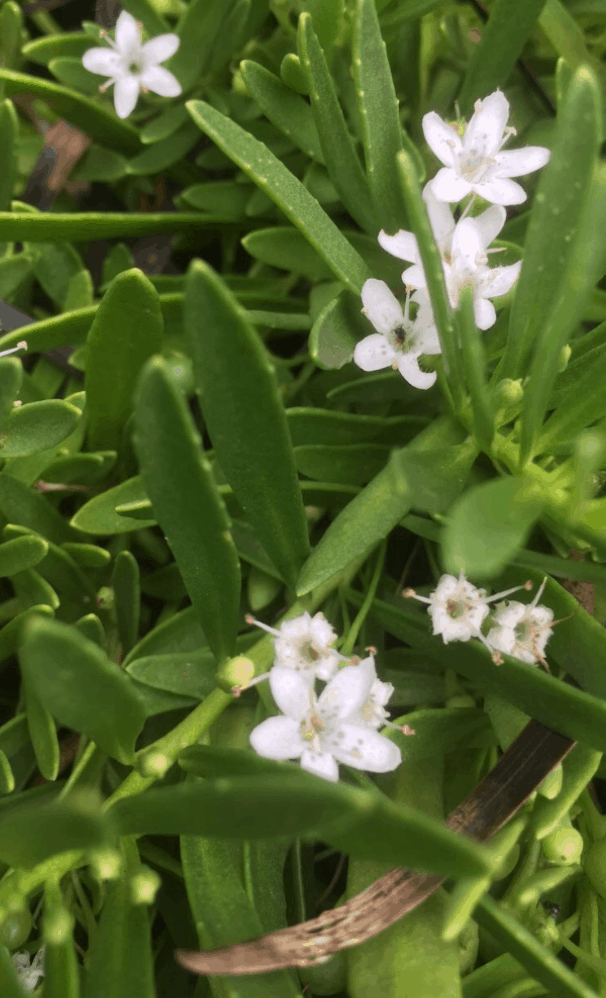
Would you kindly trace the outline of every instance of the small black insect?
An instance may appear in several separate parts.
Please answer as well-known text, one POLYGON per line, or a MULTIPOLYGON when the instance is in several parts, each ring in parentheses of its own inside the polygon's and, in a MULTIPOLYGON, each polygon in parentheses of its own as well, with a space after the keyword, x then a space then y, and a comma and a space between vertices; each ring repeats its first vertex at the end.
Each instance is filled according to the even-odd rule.
POLYGON ((544 908, 546 908, 550 915, 555 919, 560 915, 561 909, 559 904, 546 900, 542 902, 544 908))
POLYGON ((394 331, 396 343, 398 346, 402 346, 405 342, 406 336, 406 331, 402 325, 395 327, 394 331))

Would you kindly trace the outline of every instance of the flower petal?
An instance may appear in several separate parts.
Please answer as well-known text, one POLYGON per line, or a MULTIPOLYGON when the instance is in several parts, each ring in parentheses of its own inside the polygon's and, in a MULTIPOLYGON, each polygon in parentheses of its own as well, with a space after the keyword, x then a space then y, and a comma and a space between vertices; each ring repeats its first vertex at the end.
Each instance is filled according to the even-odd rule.
POLYGON ((326 619, 323 613, 318 611, 310 621, 309 629, 314 642, 319 646, 329 646, 338 637, 330 624, 326 619))
POLYGON ((120 118, 124 119, 134 110, 139 96, 140 86, 138 78, 130 74, 129 75, 120 77, 115 81, 114 96, 114 103, 116 112, 120 118))
POLYGON ((507 654, 511 654, 515 643, 515 636, 513 630, 508 627, 501 626, 492 628, 487 635, 487 643, 494 649, 503 652, 507 654))
POLYGON ((527 607, 523 604, 517 601, 504 601, 501 603, 497 604, 493 617, 494 620, 499 626, 513 629, 520 621, 524 617, 527 607))
POLYGON ((402 280, 405 286, 417 289, 426 287, 426 279, 422 265, 413 265, 405 270, 402 274, 402 280))
POLYGON ((249 741, 253 749, 260 755, 266 758, 283 760, 299 758, 307 746, 300 733, 298 723, 289 717, 277 716, 268 718, 251 730, 249 737, 249 741))
POLYGON ((486 258, 481 229, 473 218, 464 218, 456 225, 452 243, 452 263, 457 272, 475 273, 481 265, 480 260, 486 258))
POLYGON ((269 681, 272 694, 275 701, 282 713, 293 719, 297 723, 301 721, 314 702, 315 696, 309 685, 301 675, 293 669, 278 665, 274 665, 271 669, 269 675, 269 681))
POLYGON ((389 367, 395 359, 396 355, 394 350, 383 335, 377 333, 369 336, 356 344, 353 357, 354 362, 363 370, 369 372, 383 369, 389 367))
POLYGON ((122 63, 119 54, 108 48, 96 47, 87 50, 82 57, 82 61, 84 68, 93 73, 106 77, 114 78, 120 72, 122 63))
POLYGON ((362 669, 356 666, 346 666, 333 677, 322 692, 318 700, 318 711, 326 722, 331 725, 359 711, 368 698, 374 677, 366 667, 362 669))
POLYGON ((177 50, 180 44, 180 39, 178 35, 171 33, 166 33, 151 39, 143 44, 142 51, 147 65, 154 63, 156 64, 161 63, 170 58, 177 50))
POLYGON ((515 264, 503 267, 497 267, 482 275, 478 285, 479 294, 485 298, 494 298, 508 293, 518 279, 521 269, 522 263, 520 261, 515 264))
POLYGON ((141 72, 140 77, 141 84, 151 91, 163 97, 175 97, 181 94, 182 90, 181 86, 175 76, 165 68, 160 66, 155 65, 146 68, 141 72))
POLYGON ((476 325, 479 330, 485 330, 491 327, 496 322, 496 312, 494 307, 491 302, 487 299, 474 296, 473 303, 474 320, 476 325))
POLYGON ((466 129, 463 139, 463 145, 466 154, 493 157, 501 145, 504 131, 509 115, 509 104, 502 92, 497 90, 486 98, 478 103, 478 108, 473 115, 466 129))
POLYGON ((438 159, 447 167, 453 167, 456 161, 456 156, 462 149, 461 139, 455 130, 444 121, 437 113, 432 111, 423 116, 422 127, 426 141, 438 159))
POLYGON ((490 207, 478 215, 473 219, 480 231, 484 248, 488 248, 493 241, 498 235, 505 223, 506 217, 506 210, 500 205, 491 205, 490 207))
POLYGON ((404 230, 400 230, 393 235, 389 235, 382 230, 378 234, 378 241, 382 248, 392 255, 400 259, 414 263, 420 263, 420 258, 417 239, 413 233, 404 230))
POLYGON ((425 186, 422 196, 425 203, 431 228, 440 253, 443 255, 449 252, 455 225, 452 210, 447 202, 437 199, 429 182, 425 186))
POLYGON ((371 728, 361 725, 349 723, 343 723, 335 734, 330 743, 331 750, 337 760, 358 769, 374 772, 388 772, 394 770, 401 762, 401 752, 398 746, 388 738, 371 728))
POLYGON ((331 754, 324 752, 314 752, 306 747, 301 756, 301 767, 306 770, 332 782, 338 782, 338 766, 334 758, 331 754))
POLYGON ((521 186, 514 181, 506 178, 493 176, 485 181, 473 184, 473 191, 485 200, 494 204, 507 206, 521 204, 526 200, 527 195, 521 186))
POLYGON ((117 46, 121 52, 131 52, 141 47, 141 31, 134 17, 126 11, 122 10, 116 22, 115 35, 115 41, 117 46))
POLYGON ((431 187, 433 195, 439 200, 452 203, 460 201, 469 194, 472 189, 471 185, 460 177, 453 168, 441 168, 431 182, 431 187))
POLYGON ((521 149, 502 151, 495 156, 496 164, 494 172, 497 177, 513 177, 525 175, 541 168, 550 160, 551 154, 550 150, 544 147, 527 146, 521 149))
POLYGON ((384 281, 370 278, 363 285, 361 295, 365 313, 377 332, 387 334, 403 322, 403 314, 401 306, 384 281))
POLYGON ((437 376, 437 372, 424 372, 420 369, 417 356, 413 354, 404 354, 399 358, 398 367, 400 373, 411 386, 420 389, 428 389, 432 387, 436 380, 437 376))

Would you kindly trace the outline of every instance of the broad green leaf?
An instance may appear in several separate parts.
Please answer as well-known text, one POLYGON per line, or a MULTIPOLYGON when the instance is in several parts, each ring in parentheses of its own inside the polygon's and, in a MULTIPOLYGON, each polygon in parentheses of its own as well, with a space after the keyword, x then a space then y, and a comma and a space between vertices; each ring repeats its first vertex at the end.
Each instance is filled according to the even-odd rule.
MULTIPOLYGON (((138 388, 135 416, 135 445, 139 458, 142 476, 159 522, 172 550, 189 595, 198 614, 209 644, 218 660, 222 661, 232 653, 238 624, 240 593, 240 574, 238 558, 229 531, 229 523, 198 434, 179 389, 171 378, 164 362, 154 357, 145 367, 138 388)), ((210 310, 203 315, 210 320, 210 310)))
POLYGON ((8 100, 0 101, 0 211, 6 211, 10 209, 17 172, 17 161, 19 128, 17 114, 12 101, 8 100))
POLYGON ((199 140, 199 132, 189 117, 180 128, 172 134, 148 147, 128 162, 126 172, 132 176, 142 176, 159 173, 182 161, 199 140))
POLYGON ((0 829, 0 858, 9 865, 30 869, 52 856, 74 849, 90 849, 107 845, 111 834, 111 827, 107 818, 103 815, 96 794, 73 793, 68 800, 35 801, 18 804, 4 815, 0 829))
POLYGON ((117 621, 123 658, 137 641, 138 633, 141 602, 140 585, 139 579, 140 575, 138 562, 129 550, 122 550, 116 557, 113 568, 111 582, 114 593, 117 621))
POLYGON ((80 998, 80 980, 79 969, 73 937, 74 917, 64 905, 57 881, 48 880, 45 885, 45 899, 43 929, 43 936, 45 945, 44 964, 44 991, 47 998, 80 998))
MULTIPOLYGON (((162 212, 152 213, 120 212, 52 213, 29 214, 0 211, 0 239, 9 241, 32 242, 59 242, 65 240, 74 241, 121 238, 187 231, 200 225, 203 220, 198 213, 162 212)), ((0 82, 3 71, 0 67, 0 82)))
POLYGON ((92 449, 118 449, 126 422, 133 408, 135 385, 146 359, 161 350, 163 325, 158 295, 146 276, 136 268, 119 275, 110 285, 96 313, 87 340, 88 357, 87 362, 86 383, 89 442, 92 449))
MULTIPOLYGON (((593 76, 585 66, 576 72, 567 93, 565 102, 558 115, 556 139, 550 162, 543 168, 532 208, 525 244, 524 263, 511 310, 508 337, 505 354, 499 372, 500 376, 515 378, 527 373, 527 362, 532 349, 541 359, 541 365, 546 362, 544 335, 550 315, 561 306, 562 295, 574 295, 568 275, 582 208, 591 186, 599 141, 597 115, 599 101, 593 76)), ((555 350, 558 359, 561 344, 557 342, 555 350)))
POLYGON ((85 998, 106 998, 111 994, 113 998, 153 998, 155 993, 151 930, 151 920, 147 904, 138 903, 134 895, 134 880, 140 868, 137 847, 134 842, 123 842, 123 848, 127 861, 125 874, 108 884, 105 902, 97 930, 91 944, 83 994, 85 998))
POLYGON ((64 400, 51 398, 41 401, 33 402, 14 408, 8 419, 0 429, 0 456, 4 459, 16 457, 24 457, 54 448, 74 431, 82 415, 79 409, 64 400))
POLYGON ((309 105, 305 100, 283 84, 281 80, 262 66, 250 60, 244 60, 240 65, 240 70, 249 93, 270 121, 290 138, 292 142, 312 159, 319 163, 324 164, 324 158, 316 126, 309 105))
POLYGON ((284 413, 271 366, 257 335, 247 321, 236 301, 220 279, 207 265, 195 261, 189 271, 185 302, 185 324, 193 359, 195 376, 203 414, 221 467, 268 554, 286 580, 292 584, 308 550, 307 525, 284 413))
MULTIPOLYGON (((3 81, 5 92, 9 94, 25 92, 35 97, 48 102, 54 112, 85 132, 101 144, 125 153, 135 153, 139 146, 139 139, 135 128, 116 117, 114 113, 89 99, 81 97, 70 89, 37 76, 31 76, 0 67, 0 80, 3 81)), ((1 234, 0 238, 7 238, 1 234)))
POLYGON ((448 572, 485 579, 498 575, 515 556, 524 543, 532 527, 542 513, 541 496, 537 494, 535 485, 529 480, 507 477, 485 482, 469 490, 455 505, 443 533, 442 549, 445 567, 448 572))
POLYGON ((132 762, 135 741, 142 728, 144 719, 143 710, 129 679, 114 662, 110 661, 100 648, 64 624, 39 618, 28 621, 20 657, 24 674, 44 705, 60 723, 86 735, 111 756, 127 764, 132 762))
POLYGON ((368 183, 376 214, 375 226, 386 227, 392 233, 404 226, 405 213, 397 169, 397 154, 402 148, 402 133, 397 100, 386 50, 380 29, 374 0, 356 0, 353 24, 352 69, 355 86, 368 183))
POLYGON ((483 28, 481 42, 472 49, 459 97, 462 113, 469 116, 477 99, 482 100, 507 81, 528 39, 534 30, 546 0, 498 0, 491 7, 488 22, 483 28))
POLYGON ((208 647, 188 652, 176 652, 138 657, 127 666, 127 672, 139 682, 155 688, 202 700, 215 688, 216 659, 208 647))
POLYGON ((315 33, 310 14, 304 11, 299 17, 297 41, 301 66, 306 74, 311 104, 328 173, 346 209, 365 231, 374 234, 378 228, 370 194, 370 190, 338 100, 337 93, 321 46, 315 33))
MULTIPOLYGON (((207 104, 201 101, 189 101, 187 107, 198 127, 256 183, 258 187, 272 199, 294 225, 301 231, 338 279, 358 295, 362 285, 370 275, 365 264, 340 231, 296 177, 260 142, 238 125, 207 104)), ((0 238, 3 233, 0 222, 0 238)))
POLYGON ((30 534, 22 537, 17 537, 0 545, 0 578, 9 577, 25 569, 35 567, 46 555, 48 551, 48 543, 41 537, 30 534))
POLYGON ((77 531, 70 527, 62 516, 42 493, 28 487, 16 479, 6 474, 0 474, 0 510, 8 522, 29 528, 51 541, 60 544, 66 541, 79 540, 77 531))
POLYGON ((463 443, 425 450, 417 447, 413 444, 394 452, 393 459, 408 486, 412 507, 422 511, 432 513, 445 513, 465 487, 471 468, 477 456, 478 450, 473 440, 470 439, 463 443))
POLYGON ((299 471, 310 478, 322 481, 358 484, 365 484, 382 469, 389 459, 390 448, 385 445, 366 444, 342 445, 312 445, 299 446, 295 450, 295 458, 299 471))

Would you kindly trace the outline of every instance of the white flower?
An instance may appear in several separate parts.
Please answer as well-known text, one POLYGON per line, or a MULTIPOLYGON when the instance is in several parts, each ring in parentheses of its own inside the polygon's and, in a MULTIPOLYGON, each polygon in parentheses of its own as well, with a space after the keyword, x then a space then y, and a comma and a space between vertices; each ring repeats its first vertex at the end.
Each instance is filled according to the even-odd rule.
POLYGON ((359 714, 368 700, 372 684, 372 673, 357 666, 347 666, 340 670, 325 687, 319 698, 301 675, 290 668, 276 666, 270 671, 269 680, 274 700, 284 716, 270 717, 254 728, 250 734, 250 743, 259 755, 276 760, 300 759, 302 768, 332 782, 338 782, 338 761, 359 769, 375 772, 387 772, 395 769, 402 759, 400 749, 391 741, 358 720, 359 714))
POLYGON ((550 160, 550 151, 543 147, 528 146, 522 149, 502 152, 501 148, 510 134, 515 134, 515 129, 506 127, 509 111, 509 103, 501 92, 497 90, 482 101, 476 101, 474 113, 461 138, 456 130, 432 111, 423 117, 422 126, 427 143, 444 166, 431 182, 434 195, 441 201, 458 202, 471 192, 490 202, 500 205, 515 205, 526 201, 526 194, 521 186, 509 178, 524 175, 541 168, 550 160))
MULTIPOLYGON (((246 617, 247 623, 254 624, 274 636, 274 667, 279 666, 290 668, 304 676, 305 680, 312 685, 315 679, 329 680, 336 672, 340 661, 347 660, 333 646, 338 636, 321 612, 316 613, 313 619, 306 610, 302 615, 283 621, 278 630, 256 620, 250 616, 246 617)), ((270 674, 266 673, 252 681, 249 685, 254 685, 270 674)))
POLYGON ((376 279, 369 279, 364 284, 362 290, 363 311, 377 331, 356 344, 353 360, 363 371, 376 371, 390 366, 399 370, 403 377, 414 387, 422 389, 430 388, 436 380, 436 372, 424 372, 419 368, 418 357, 422 354, 435 354, 440 352, 440 346, 428 298, 418 300, 419 308, 415 320, 409 318, 410 294, 406 295, 404 312, 400 304, 384 282, 376 279))
POLYGON ((114 42, 107 35, 103 36, 112 48, 98 47, 88 49, 84 54, 82 60, 84 67, 92 73, 110 77, 101 87, 102 92, 114 83, 114 101, 116 112, 120 118, 126 118, 134 110, 141 89, 150 90, 163 97, 175 97, 181 93, 181 87, 175 76, 159 64, 172 56, 178 49, 181 39, 175 34, 169 33, 158 36, 142 44, 140 26, 128 11, 123 10, 117 19, 114 42))
POLYGON ((10 349, 4 351, 0 351, 0 357, 6 356, 16 352, 20 350, 27 350, 27 341, 20 341, 16 346, 10 349))
POLYGON ((489 611, 488 604, 521 588, 529 588, 529 582, 487 598, 485 590, 474 587, 461 572, 459 578, 446 574, 440 578, 437 588, 431 593, 429 598, 417 595, 412 589, 405 590, 403 596, 411 597, 428 604, 428 611, 432 619, 434 635, 441 634, 445 643, 452 641, 466 641, 473 637, 478 638, 488 647, 487 641, 481 631, 481 626, 489 611))
POLYGON ((547 641, 551 634, 553 611, 544 605, 537 605, 546 583, 546 577, 529 606, 515 601, 507 601, 497 604, 493 619, 496 625, 489 632, 487 638, 489 645, 496 650, 501 651, 526 663, 534 665, 540 663, 546 667, 544 652, 547 641))
MULTIPOLYGON (((448 204, 436 200, 428 183, 423 192, 432 231, 442 259, 446 286, 451 308, 457 308, 461 289, 469 285, 473 288, 474 319, 478 328, 484 330, 493 325, 496 320, 496 312, 489 298, 498 297, 508 292, 520 274, 521 262, 508 266, 491 268, 487 267, 489 246, 505 224, 506 214, 503 206, 493 205, 474 218, 464 217, 455 225, 451 209, 448 204)), ((391 237, 382 230, 378 238, 380 244, 388 253, 414 264, 403 272, 402 279, 405 285, 419 289, 426 288, 426 279, 416 238, 412 232, 401 230, 391 237)))
POLYGON ((27 952, 17 952, 12 955, 12 959, 15 966, 21 983, 24 989, 28 992, 33 992, 38 984, 39 979, 44 976, 44 947, 41 947, 33 958, 33 960, 27 952))
POLYGON ((393 725, 388 721, 387 712, 384 708, 394 691, 394 684, 383 682, 377 678, 373 656, 372 655, 360 662, 357 668, 367 672, 371 680, 368 697, 359 712, 358 717, 359 722, 376 729, 383 726, 390 726, 402 730, 398 725, 393 725))

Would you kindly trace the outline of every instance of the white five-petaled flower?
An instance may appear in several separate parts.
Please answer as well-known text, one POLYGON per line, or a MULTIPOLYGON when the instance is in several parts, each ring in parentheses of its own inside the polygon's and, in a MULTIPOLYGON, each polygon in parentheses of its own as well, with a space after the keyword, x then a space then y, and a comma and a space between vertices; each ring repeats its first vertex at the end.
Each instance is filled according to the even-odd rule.
POLYGON ((28 350, 27 341, 20 341, 16 346, 7 350, 0 351, 0 357, 6 356, 12 354, 21 350, 28 350))
MULTIPOLYGON (((423 193, 432 231, 442 259, 446 286, 451 306, 457 308, 462 287, 471 286, 473 290, 474 320, 480 330, 488 329, 496 320, 496 313, 493 305, 488 299, 506 294, 513 286, 520 273, 521 262, 508 266, 488 267, 488 247, 501 231, 506 219, 505 208, 494 204, 474 218, 464 217, 455 225, 450 205, 436 199, 428 183, 423 193)), ((413 264, 402 273, 403 284, 418 289, 426 288, 426 280, 416 238, 412 232, 401 230, 391 236, 381 231, 378 238, 380 245, 389 253, 413 264)))
POLYGON ((376 279, 369 279, 363 284, 362 293, 363 311, 377 332, 359 341, 355 347, 353 360, 363 371, 375 371, 391 366, 399 371, 408 383, 417 388, 429 389, 436 380, 436 372, 424 372, 419 368, 418 357, 422 354, 437 354, 441 349, 434 323, 432 310, 427 295, 414 298, 419 307, 415 320, 410 319, 410 294, 406 294, 404 311, 396 298, 384 282, 376 279))
POLYGON ((175 76, 160 64, 172 56, 178 49, 180 42, 178 35, 171 33, 160 35, 142 44, 140 24, 124 9, 118 17, 115 30, 115 41, 104 35, 111 48, 95 47, 87 50, 82 57, 83 66, 90 72, 110 78, 100 87, 102 91, 114 83, 114 103, 117 115, 124 119, 134 110, 141 89, 149 90, 163 97, 177 97, 181 92, 181 87, 175 76))
POLYGON ((544 652, 547 641, 551 635, 553 616, 553 610, 543 605, 537 605, 546 583, 546 577, 531 603, 526 605, 516 601, 504 601, 496 606, 493 619, 496 626, 489 631, 487 638, 489 645, 496 650, 503 652, 526 663, 534 665, 540 663, 546 667, 544 652))
MULTIPOLYGON (((246 622, 256 625, 274 636, 274 667, 279 666, 289 668, 303 675, 307 683, 312 685, 316 678, 327 681, 334 675, 340 662, 347 660, 333 646, 338 636, 321 612, 316 613, 313 618, 307 611, 300 615, 282 622, 279 629, 273 628, 248 616, 246 622)), ((265 673, 248 684, 253 685, 270 675, 265 673)))
POLYGON ((530 587, 527 583, 488 597, 484 589, 478 589, 469 582, 461 571, 459 578, 448 574, 442 575, 436 588, 429 598, 417 595, 411 588, 403 592, 403 596, 415 598, 428 605, 428 611, 432 619, 434 635, 441 634, 445 644, 451 641, 466 641, 473 637, 478 638, 492 651, 481 631, 482 624, 489 612, 488 604, 521 589, 530 587))
POLYGON ((38 984, 39 979, 44 976, 44 952, 45 948, 41 947, 33 958, 26 952, 17 952, 12 955, 12 959, 15 966, 22 986, 28 992, 33 992, 38 984))
POLYGON ((434 195, 441 201, 458 202, 472 192, 489 202, 500 205, 515 205, 526 201, 526 194, 522 187, 510 178, 527 174, 541 168, 549 161, 550 151, 544 147, 530 146, 517 150, 500 151, 509 134, 515 134, 515 130, 506 126, 509 113, 509 104, 504 95, 498 90, 483 100, 476 101, 474 113, 462 136, 435 112, 430 112, 423 117, 422 124, 427 143, 444 166, 431 182, 434 195))
POLYGON ((401 761, 400 748, 373 728, 359 720, 359 714, 369 698, 373 680, 371 672, 358 666, 346 666, 333 677, 318 697, 299 672, 281 666, 274 666, 269 675, 270 686, 275 701, 284 716, 269 717, 250 732, 250 744, 259 755, 276 760, 300 759, 302 768, 332 782, 338 782, 338 761, 359 769, 374 772, 387 772, 396 768, 401 761))
POLYGON ((393 693, 394 685, 377 679, 373 655, 359 662, 357 668, 366 671, 371 678, 371 683, 367 699, 361 708, 358 715, 360 722, 376 729, 383 726, 393 727, 402 730, 399 726, 388 721, 387 713, 385 706, 393 693))

